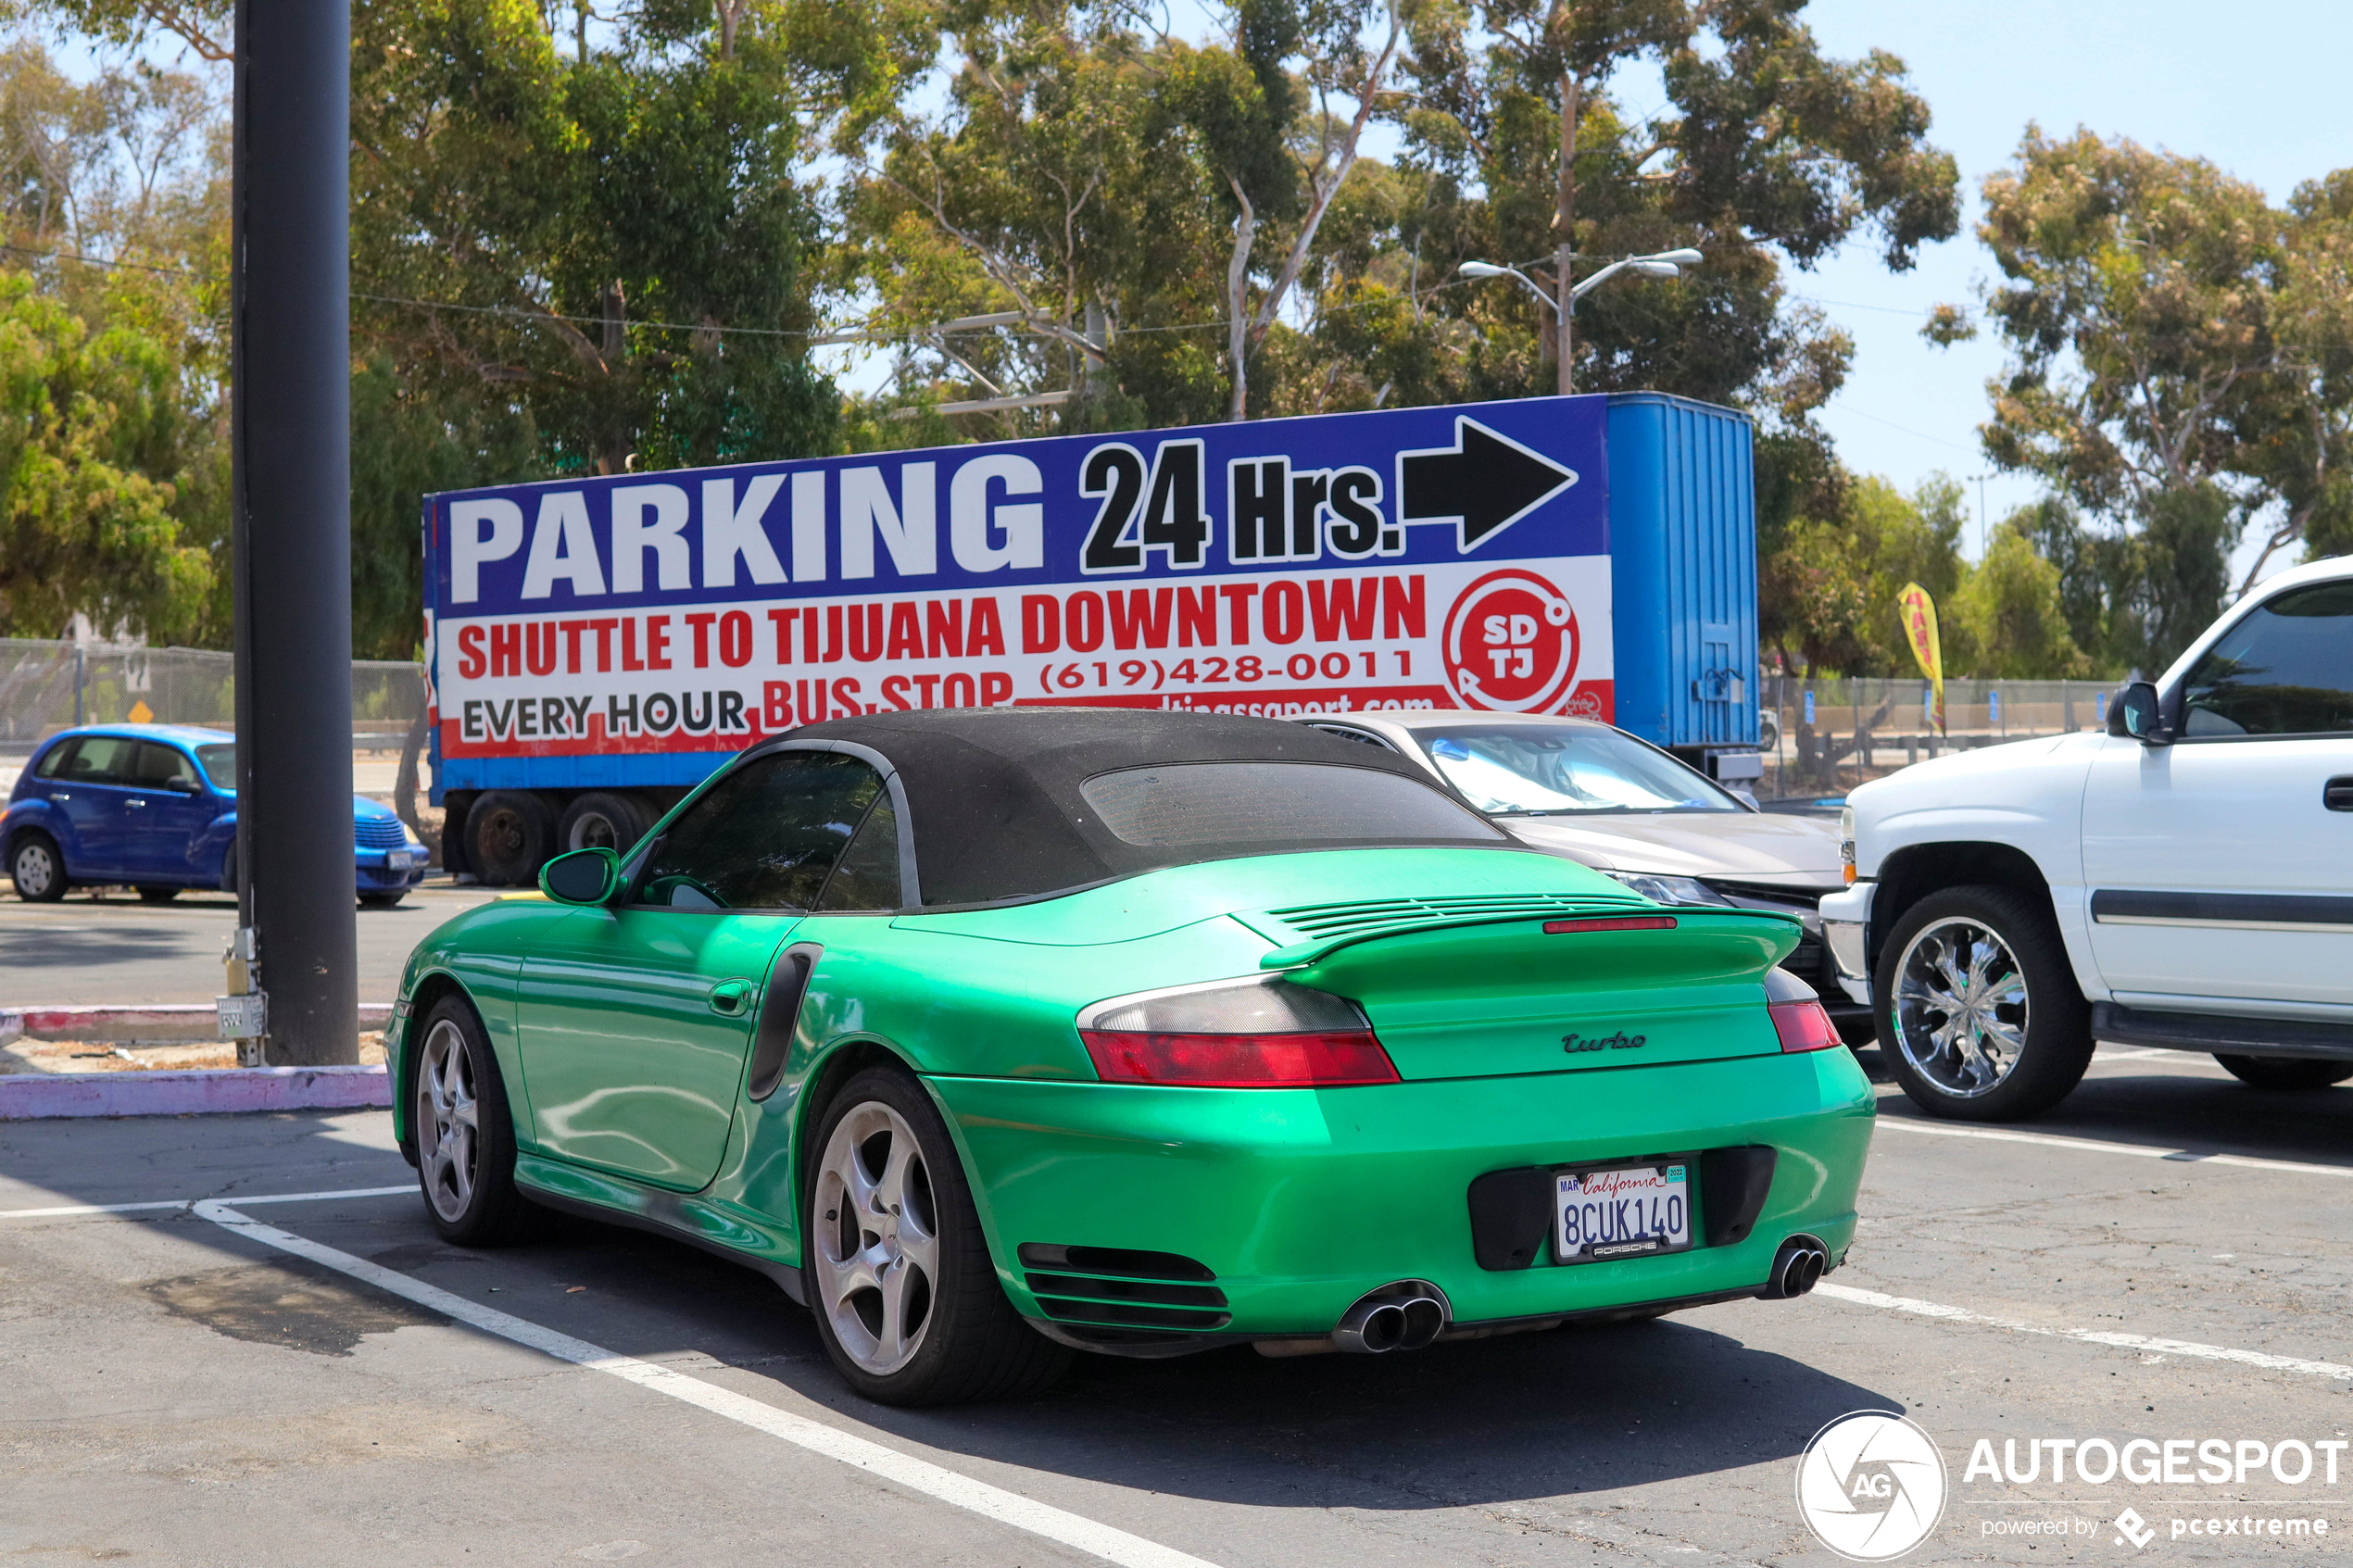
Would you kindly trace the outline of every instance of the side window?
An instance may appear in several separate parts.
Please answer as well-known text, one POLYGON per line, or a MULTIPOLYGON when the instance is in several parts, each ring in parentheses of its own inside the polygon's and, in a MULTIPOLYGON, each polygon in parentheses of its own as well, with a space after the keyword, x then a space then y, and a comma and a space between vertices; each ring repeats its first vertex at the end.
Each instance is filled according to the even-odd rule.
POLYGON ((2284 594, 2243 618, 2194 666, 2183 687, 2183 730, 2190 738, 2353 733, 2353 583, 2333 583, 2284 594))
POLYGON ((54 747, 44 755, 36 770, 36 776, 45 779, 69 777, 69 765, 77 755, 82 743, 80 739, 69 739, 54 747))
POLYGON ((903 905, 898 822, 894 803, 887 789, 878 794, 825 889, 819 906, 822 910, 896 910, 903 905))
POLYGON ((652 851, 633 901, 642 906, 687 909, 812 909, 867 809, 886 792, 873 768, 855 759, 828 753, 782 752, 757 759, 720 780, 675 822, 652 851))
POLYGON ((62 783, 78 783, 94 784, 128 784, 134 779, 137 741, 129 737, 107 735, 86 735, 59 749, 72 754, 64 757, 52 777, 62 783))
POLYGON ((135 782, 142 786, 156 788, 196 788, 197 777, 194 762, 175 747, 153 742, 142 742, 139 746, 135 782))

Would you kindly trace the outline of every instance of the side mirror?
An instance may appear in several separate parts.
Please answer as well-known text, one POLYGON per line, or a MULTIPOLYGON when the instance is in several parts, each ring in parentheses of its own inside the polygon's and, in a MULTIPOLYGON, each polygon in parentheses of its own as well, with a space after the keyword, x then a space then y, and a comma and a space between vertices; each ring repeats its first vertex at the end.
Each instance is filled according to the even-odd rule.
POLYGON ((542 890, 549 898, 562 903, 591 906, 604 904, 616 890, 620 880, 620 859, 611 848, 590 847, 553 858, 543 867, 538 880, 542 890))
POLYGON ((2170 746, 2173 737, 2164 724, 2158 691, 2153 684, 2144 681, 2129 684, 2110 709, 2109 734, 2114 737, 2133 739, 2147 746, 2170 746))

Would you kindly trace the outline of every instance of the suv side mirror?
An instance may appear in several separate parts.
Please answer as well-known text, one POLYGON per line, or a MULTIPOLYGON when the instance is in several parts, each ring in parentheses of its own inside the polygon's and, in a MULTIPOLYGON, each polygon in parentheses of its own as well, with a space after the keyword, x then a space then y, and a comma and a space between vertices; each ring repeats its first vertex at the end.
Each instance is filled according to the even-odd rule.
POLYGON ((620 859, 611 848, 590 847, 553 858, 543 867, 538 880, 542 890, 552 900, 575 905, 602 905, 612 896, 620 881, 620 859))
POLYGON ((2173 737, 2163 722, 2158 690, 2151 682, 2142 681, 2129 684, 2110 709, 2109 734, 2115 737, 2134 739, 2148 746, 2171 746, 2173 737))

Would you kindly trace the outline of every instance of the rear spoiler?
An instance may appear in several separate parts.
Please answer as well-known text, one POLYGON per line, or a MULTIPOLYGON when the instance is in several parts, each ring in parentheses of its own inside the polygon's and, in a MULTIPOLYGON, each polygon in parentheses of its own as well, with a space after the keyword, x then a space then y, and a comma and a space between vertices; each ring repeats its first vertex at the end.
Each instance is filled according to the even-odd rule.
POLYGON ((1558 935, 1582 932, 1666 930, 1692 924, 1718 930, 1728 920, 1737 931, 1747 922, 1782 929, 1789 945, 1779 957, 1794 947, 1800 928, 1795 917, 1772 911, 1652 904, 1638 897, 1534 895, 1530 896, 1414 897, 1253 911, 1233 917, 1277 946, 1259 959, 1262 971, 1291 970, 1313 964, 1347 947, 1404 935, 1482 926, 1525 927, 1514 935, 1558 935))

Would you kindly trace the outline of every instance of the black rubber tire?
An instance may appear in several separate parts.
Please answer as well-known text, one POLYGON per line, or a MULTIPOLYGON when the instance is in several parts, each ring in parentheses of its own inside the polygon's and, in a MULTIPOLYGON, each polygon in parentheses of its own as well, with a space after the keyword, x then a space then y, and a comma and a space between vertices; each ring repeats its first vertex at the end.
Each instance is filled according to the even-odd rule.
POLYGON ((2062 1100, 2082 1079, 2092 1056, 2091 1010, 2078 985, 2055 921, 2045 901, 2010 887, 1969 885, 1940 890, 1918 901, 1898 919, 1882 949, 1874 982, 1875 1020, 1881 1059, 1895 1082, 1920 1110, 1940 1118, 1984 1122, 2014 1121, 2039 1115, 2062 1100), (1996 1085, 1973 1098, 1945 1091, 1920 1073, 1897 1043, 1893 1016, 1899 961, 1914 937, 1927 925, 1955 916, 1989 927, 2007 947, 2027 986, 2027 1030, 2016 1063, 1996 1085))
POLYGON ((182 890, 177 886, 144 885, 135 888, 136 895, 143 902, 152 904, 164 904, 174 900, 182 890))
POLYGON ((494 1050, 472 1007, 461 997, 448 995, 425 1013, 409 1059, 409 1134, 417 1148, 421 1195, 429 1223, 445 1240, 459 1246, 487 1248, 535 1239, 545 1232, 552 1213, 525 1198, 513 1180, 516 1148, 512 1115, 494 1050), (446 1217, 437 1207, 428 1185, 434 1179, 432 1113, 422 1079, 422 1060, 437 1029, 445 1022, 456 1028, 467 1058, 476 1105, 474 1165, 471 1191, 457 1212, 446 1217))
POLYGON ((359 902, 361 907, 371 909, 390 909, 398 907, 407 895, 403 892, 364 894, 359 895, 359 902))
POLYGON ((878 1403, 907 1408, 1017 1399, 1043 1391, 1068 1371, 1076 1353, 1038 1333, 1014 1311, 999 1281, 956 1148, 926 1091, 904 1071, 877 1066, 861 1071, 844 1083, 814 1123, 807 1178, 803 1183, 804 1292, 828 1355, 852 1390, 878 1403), (922 1343, 903 1368, 879 1377, 858 1366, 843 1348, 823 1304, 812 1258, 821 1223, 817 1165, 837 1124, 862 1103, 875 1100, 896 1111, 914 1132, 931 1181, 941 1261, 922 1343))
POLYGON ((482 884, 494 886, 528 886, 556 849, 556 815, 543 798, 527 791, 494 790, 483 794, 472 804, 465 822, 469 858, 482 884))
POLYGON ((2214 1053, 2214 1060, 2238 1079, 2254 1088, 2281 1091, 2300 1091, 2329 1087, 2353 1078, 2353 1062, 2314 1058, 2297 1058, 2214 1053))
POLYGON ((576 797, 565 807, 556 833, 555 852, 560 853, 585 847, 608 847, 623 856, 637 844, 655 819, 637 797, 626 792, 590 791, 576 797))
POLYGON ((28 831, 18 835, 8 847, 8 866, 16 894, 21 900, 33 903, 57 902, 63 898, 69 884, 66 863, 56 841, 44 832, 28 831), (45 882, 35 883, 23 859, 29 851, 45 853, 50 870, 45 882))

